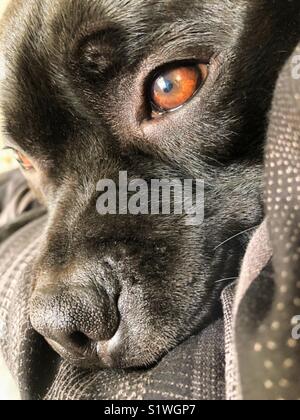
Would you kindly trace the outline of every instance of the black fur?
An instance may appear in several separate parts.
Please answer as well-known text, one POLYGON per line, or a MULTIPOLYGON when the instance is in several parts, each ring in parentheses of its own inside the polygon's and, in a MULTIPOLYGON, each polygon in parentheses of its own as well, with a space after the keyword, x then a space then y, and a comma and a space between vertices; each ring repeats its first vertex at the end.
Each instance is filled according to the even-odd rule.
POLYGON ((13 2, 2 27, 1 50, 5 58, 6 73, 1 95, 8 144, 21 149, 32 159, 38 169, 35 173, 27 173, 30 183, 49 209, 49 221, 35 266, 31 307, 31 323, 60 354, 76 364, 128 368, 148 365, 156 361, 177 344, 220 315, 218 302, 221 290, 227 283, 219 280, 237 277, 241 258, 249 236, 249 229, 259 224, 263 216, 261 197, 263 144, 272 92, 280 68, 293 47, 293 11, 297 1, 243 0, 27 0, 13 2), (127 170, 131 178, 203 178, 206 184, 205 221, 200 227, 187 226, 187 216, 100 216, 96 211, 96 183, 103 178, 118 179, 119 170, 127 170), (190 59, 211 60, 209 79, 200 92, 181 109, 154 120, 150 119, 147 91, 148 76, 165 64, 190 59), (230 237, 248 231, 219 246, 230 237))

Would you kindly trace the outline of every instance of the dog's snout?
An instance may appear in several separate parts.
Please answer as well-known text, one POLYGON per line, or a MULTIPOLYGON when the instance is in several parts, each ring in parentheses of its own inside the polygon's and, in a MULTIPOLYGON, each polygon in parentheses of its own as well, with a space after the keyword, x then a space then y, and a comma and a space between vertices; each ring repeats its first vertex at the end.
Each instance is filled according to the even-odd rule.
POLYGON ((63 356, 67 355, 75 360, 74 361, 95 356, 97 347, 99 342, 107 342, 113 337, 118 329, 119 323, 119 318, 116 300, 109 296, 103 287, 81 286, 73 286, 65 289, 50 286, 35 291, 31 301, 31 322, 35 330, 43 336, 51 344, 53 348, 63 356))

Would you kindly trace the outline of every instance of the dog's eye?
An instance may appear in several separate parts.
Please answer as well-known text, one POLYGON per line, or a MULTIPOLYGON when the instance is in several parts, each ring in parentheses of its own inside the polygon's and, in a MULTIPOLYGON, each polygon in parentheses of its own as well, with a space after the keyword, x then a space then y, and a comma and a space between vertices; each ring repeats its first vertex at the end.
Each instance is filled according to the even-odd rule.
POLYGON ((3 150, 7 150, 12 152, 12 156, 14 156, 17 161, 25 171, 28 171, 34 169, 34 166, 30 160, 25 154, 20 151, 19 151, 12 147, 8 146, 6 147, 4 147, 3 150))
POLYGON ((193 65, 182 66, 170 69, 158 75, 153 82, 151 92, 151 98, 153 113, 161 113, 174 110, 182 106, 189 101, 202 86, 206 80, 209 72, 207 64, 191 64, 193 65))
POLYGON ((29 170, 33 169, 33 166, 30 160, 22 153, 18 151, 15 151, 17 161, 18 161, 21 166, 25 171, 29 171, 29 170))

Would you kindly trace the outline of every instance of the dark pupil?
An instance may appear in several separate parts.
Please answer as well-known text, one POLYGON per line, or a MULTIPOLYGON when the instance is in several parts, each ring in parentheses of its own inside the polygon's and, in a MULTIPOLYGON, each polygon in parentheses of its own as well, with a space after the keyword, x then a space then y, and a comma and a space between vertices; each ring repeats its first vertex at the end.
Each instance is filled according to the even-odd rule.
POLYGON ((168 94, 169 93, 173 90, 174 85, 173 84, 170 80, 166 79, 164 79, 164 84, 163 89, 164 93, 168 94))

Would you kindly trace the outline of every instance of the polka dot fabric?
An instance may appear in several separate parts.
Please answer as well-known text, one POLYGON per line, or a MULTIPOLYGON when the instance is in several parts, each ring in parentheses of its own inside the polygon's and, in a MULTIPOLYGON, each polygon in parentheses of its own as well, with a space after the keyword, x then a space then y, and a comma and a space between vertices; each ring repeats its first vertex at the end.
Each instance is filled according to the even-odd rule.
POLYGON ((236 334, 242 393, 243 399, 300 400, 300 342, 295 335, 296 317, 300 315, 300 68, 298 72, 295 63, 300 62, 300 45, 282 72, 276 90, 271 115, 266 154, 266 209, 268 220, 268 229, 273 251, 273 259, 249 289, 239 308, 236 334))

